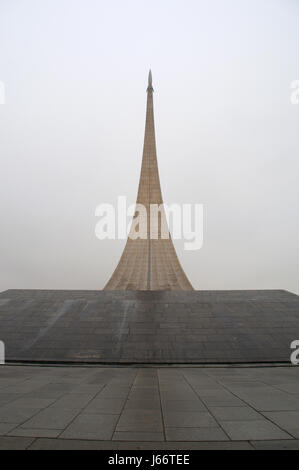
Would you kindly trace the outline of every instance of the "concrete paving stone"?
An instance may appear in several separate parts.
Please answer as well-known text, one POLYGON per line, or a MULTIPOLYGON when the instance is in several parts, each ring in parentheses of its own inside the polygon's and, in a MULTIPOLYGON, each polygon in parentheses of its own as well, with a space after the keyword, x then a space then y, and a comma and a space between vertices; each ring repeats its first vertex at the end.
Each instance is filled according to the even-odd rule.
POLYGON ((138 392, 147 391, 154 393, 159 391, 159 385, 148 385, 136 384, 134 381, 133 387, 134 391, 138 392))
POLYGON ((19 366, 21 367, 19 369, 18 366, 12 365, 14 366, 9 366, 8 364, 4 364, 4 367, 1 368, 0 377, 0 379, 8 378, 12 378, 15 380, 19 380, 23 379, 24 380, 29 377, 34 375, 34 371, 32 367, 28 366, 29 367, 25 370, 23 366, 19 366))
POLYGON ((2 393, 4 392, 0 393, 0 407, 14 401, 19 398, 22 397, 22 394, 16 393, 2 393))
POLYGON ((188 392, 194 393, 191 386, 187 384, 184 380, 180 378, 180 379, 177 380, 172 382, 171 384, 165 385, 160 382, 159 387, 160 385, 160 390, 164 392, 173 391, 175 391, 179 393, 190 393, 188 392))
POLYGON ((23 407, 19 406, 17 407, 12 404, 14 403, 10 403, 10 404, 2 406, 0 409, 0 422, 13 423, 20 424, 31 418, 33 416, 38 413, 39 410, 36 408, 23 407))
POLYGON ((177 377, 174 379, 165 379, 161 378, 161 374, 159 373, 158 381, 160 389, 170 390, 177 386, 178 381, 182 380, 181 379, 181 377, 177 377))
POLYGON ((182 381, 178 381, 174 382, 170 383, 172 384, 164 385, 160 382, 159 385, 160 391, 164 393, 173 392, 175 391, 177 393, 189 393, 194 394, 194 392, 192 389, 192 387, 186 384, 182 381))
POLYGON ((118 415, 101 414, 91 415, 82 413, 71 423, 61 435, 60 438, 73 439, 80 439, 103 440, 111 440, 118 419, 118 415))
MULTIPOLYGON (((105 387, 109 381, 109 380, 100 379, 98 378, 99 379, 89 380, 87 384, 88 385, 93 385, 99 387, 101 389, 105 387)), ((126 383, 125 385, 127 385, 126 383)))
POLYGON ((223 441, 201 441, 195 442, 197 441, 191 442, 175 442, 171 443, 171 441, 165 444, 171 445, 170 449, 172 448, 176 450, 180 449, 201 450, 254 450, 253 446, 248 442, 242 441, 238 441, 230 442, 232 441, 227 441, 223 439, 223 441))
POLYGON ((239 421, 256 420, 260 419, 264 420, 264 416, 260 414, 253 409, 249 407, 244 406, 240 407, 228 407, 230 406, 222 407, 217 407, 213 406, 209 408, 210 413, 219 421, 239 421))
POLYGON ((262 441, 252 441, 250 442, 253 447, 257 450, 299 450, 299 440, 271 440, 266 441, 260 440, 262 441))
POLYGON ((19 427, 16 428, 7 434, 10 436, 19 436, 26 437, 43 438, 41 437, 50 438, 56 438, 61 434, 61 430, 51 429, 31 429, 19 427))
POLYGON ((239 407, 244 406, 244 402, 240 399, 239 398, 232 395, 231 397, 227 396, 219 394, 220 395, 203 395, 199 392, 199 396, 202 401, 205 405, 209 407, 213 406, 226 407, 224 406, 231 407, 235 407, 233 406, 239 407))
POLYGON ((284 392, 276 391, 272 389, 272 390, 262 393, 257 393, 253 394, 249 393, 239 393, 239 394, 244 402, 259 411, 299 411, 299 402, 297 398, 293 395, 288 394, 284 392))
POLYGON ((67 392, 62 391, 58 391, 48 390, 47 387, 42 387, 42 389, 38 389, 27 393, 22 396, 28 398, 47 399, 53 399, 55 400, 61 397, 67 393, 67 392))
POLYGON ((13 403, 12 406, 18 408, 18 407, 25 408, 38 409, 42 409, 47 407, 55 402, 55 399, 37 398, 24 397, 16 399, 13 403))
POLYGON ((129 394, 129 398, 133 400, 133 399, 137 399, 136 400, 141 398, 144 399, 159 399, 159 397, 160 397, 158 388, 152 389, 154 388, 150 388, 136 389, 135 387, 133 388, 132 388, 129 394))
POLYGON ((222 427, 229 436, 231 440, 250 440, 287 439, 291 439, 291 436, 269 421, 265 420, 253 420, 249 421, 222 421, 221 424, 222 427))
POLYGON ((201 390, 200 387, 196 391, 197 395, 198 395, 202 398, 212 398, 224 400, 225 399, 231 399, 235 398, 235 396, 224 388, 223 387, 219 390, 220 389, 205 389, 201 390))
POLYGON ((208 377, 198 377, 194 374, 188 374, 188 372, 186 372, 183 374, 187 381, 187 382, 191 384, 193 388, 199 388, 202 390, 207 389, 214 390, 220 389, 222 388, 220 384, 215 380, 212 379, 208 377))
POLYGON ((176 400, 196 400, 198 397, 195 392, 191 391, 187 392, 178 391, 174 390, 165 391, 161 390, 161 399, 165 401, 176 400))
POLYGON ((158 386, 158 379, 157 375, 151 376, 142 376, 139 374, 138 374, 134 381, 134 386, 154 386, 158 386))
POLYGON ((131 386, 134 382, 136 378, 136 372, 132 375, 133 374, 129 374, 129 370, 127 375, 118 374, 111 378, 111 377, 107 380, 106 378, 106 381, 107 383, 113 385, 127 386, 131 386))
POLYGON ((299 411, 281 411, 277 412, 267 412, 263 413, 267 418, 289 433, 295 438, 299 438, 299 411))
POLYGON ((88 405, 84 410, 84 413, 91 414, 120 414, 124 405, 125 401, 125 399, 121 398, 94 398, 88 405))
POLYGON ((190 382, 190 385, 191 383, 193 389, 195 392, 196 393, 206 390, 215 391, 215 392, 219 391, 223 391, 223 385, 219 383, 220 384, 211 385, 210 383, 208 384, 199 384, 190 382))
POLYGON ((104 398, 127 398, 128 395, 130 391, 130 387, 126 387, 112 386, 108 385, 100 392, 99 397, 104 398))
MULTIPOLYGON (((29 446, 29 450, 98 450, 101 448, 101 441, 93 440, 70 439, 70 440, 66 439, 42 438, 38 438, 31 442, 31 445, 29 446)), ((105 448, 110 450, 110 446, 108 446, 105 448)), ((107 444, 110 444, 110 441, 107 441, 107 444)), ((1 447, 1 439, 0 441, 0 449, 1 447)), ((106 446, 102 446, 104 448, 106 446)))
POLYGON ((93 394, 95 395, 99 393, 106 388, 104 386, 96 384, 91 384, 83 383, 79 385, 68 390, 70 393, 85 394, 93 394))
POLYGON ((113 438, 114 441, 141 441, 139 442, 148 441, 155 442, 160 441, 164 441, 164 435, 161 431, 161 433, 147 432, 118 432, 118 431, 114 433, 113 438))
POLYGON ((180 428, 187 427, 217 427, 218 425, 212 415, 207 411, 166 411, 163 413, 165 426, 170 427, 182 427, 180 428))
POLYGON ((252 391, 256 390, 255 391, 259 392, 259 390, 264 390, 262 389, 267 388, 267 384, 255 381, 250 382, 246 381, 238 381, 234 380, 232 381, 222 380, 218 382, 221 387, 225 386, 228 390, 234 393, 238 393, 239 389, 241 391, 252 391))
POLYGON ((10 386, 16 386, 16 385, 21 383, 24 382, 24 379, 12 378, 14 377, 8 378, 1 378, 1 375, 0 377, 0 389, 1 391, 5 391, 6 388, 10 386))
POLYGON ((299 439, 299 427, 297 423, 297 427, 291 428, 292 427, 288 428, 283 428, 283 427, 281 428, 286 430, 284 431, 287 431, 290 435, 296 439, 299 439))
POLYGON ((163 412, 174 411, 206 411, 206 407, 199 399, 193 400, 195 399, 191 400, 162 400, 162 408, 163 412))
POLYGON ((3 436, 7 434, 13 429, 17 426, 16 423, 1 423, 0 421, 0 436, 3 436))
POLYGON ((134 379, 135 383, 152 384, 156 384, 158 381, 158 375, 156 370, 155 370, 150 374, 144 374, 139 370, 137 374, 134 379))
MULTIPOLYGON (((132 444, 145 449, 152 442, 156 442, 155 446, 185 446, 188 442, 197 448, 209 448, 222 442, 223 434, 228 438, 233 432, 236 446, 251 446, 248 442, 251 438, 255 441, 272 439, 276 441, 295 442, 299 436, 298 422, 299 400, 296 385, 299 379, 299 369, 290 367, 260 368, 170 368, 154 368, 136 369, 103 367, 99 375, 99 368, 39 367, 8 366, 10 375, 26 368, 25 380, 11 384, 4 390, 0 391, 0 414, 6 421, 0 419, 4 432, 12 439, 30 436, 36 439, 32 447, 39 441, 60 441, 60 435, 65 433, 82 415, 84 423, 73 430, 73 436, 81 430, 88 433, 89 417, 94 420, 98 416, 114 416, 117 420, 108 438, 107 434, 103 439, 124 439, 127 434, 127 440, 114 440, 110 443, 117 448, 128 448, 132 444), (163 435, 163 420, 167 428, 168 440, 173 430, 177 430, 173 443, 160 440, 163 435), (199 420, 199 413, 206 413, 213 421, 206 427, 199 420), (259 412, 254 409, 256 405, 264 407, 259 412), (13 393, 14 387, 25 392, 13 393), (100 379, 100 374, 105 380, 105 387, 100 379), (167 419, 174 420, 168 427, 167 419), (161 414, 160 397, 163 411, 163 419, 161 414), (92 409, 92 405, 97 407, 97 413, 92 409), (205 442, 196 442, 197 437, 205 442), (22 388, 22 382, 26 382, 26 386, 22 388), (159 383, 154 380, 158 375, 159 383), (137 436, 142 434, 143 441, 137 436), (181 399, 169 399, 174 396, 181 399), (17 422, 9 420, 13 417, 17 422), (222 433, 217 440, 217 434, 222 433), (12 398, 11 402, 5 401, 12 398), (94 383, 90 383, 94 377, 94 383)), ((91 430, 95 435, 106 427, 91 423, 91 430)), ((93 438, 71 438, 73 442, 90 442, 99 437, 93 438)), ((110 441, 99 440, 95 448, 105 448, 110 441)), ((0 372, 8 370, 6 365, 0 372)), ((70 441, 64 436, 63 441, 70 441)))
POLYGON ((292 394, 298 394, 299 396, 299 379, 298 381, 291 383, 282 383, 275 385, 276 388, 282 391, 292 394))
POLYGON ((60 408, 65 409, 76 410, 74 409, 80 410, 86 407, 93 399, 96 395, 93 393, 67 393, 55 401, 55 407, 56 409, 60 408))
POLYGON ((142 441, 103 441, 81 440, 53 439, 44 439, 37 439, 29 446, 29 450, 112 450, 186 450, 253 450, 253 446, 249 443, 244 441, 238 442, 223 441, 203 442, 190 441, 184 442, 174 441, 176 442, 166 442, 158 441, 152 442, 142 441))
POLYGON ((30 445, 34 442, 34 438, 22 437, 1 437, 0 440, 0 450, 24 450, 30 447, 30 445))
MULTIPOLYGON (((66 384, 70 386, 69 390, 73 389, 72 388, 77 386, 81 384, 85 380, 81 377, 77 377, 73 376, 69 377, 65 376, 59 377, 56 376, 54 380, 52 378, 51 382, 55 382, 61 384, 66 384)), ((45 376, 45 380, 49 380, 49 378, 45 376)))
POLYGON ((65 393, 70 389, 73 387, 67 384, 56 384, 50 383, 46 381, 32 381, 28 380, 24 382, 23 383, 16 386, 10 387, 10 391, 14 393, 20 393, 24 394, 37 391, 38 392, 43 390, 47 390, 49 392, 53 391, 58 392, 65 393))
POLYGON ((23 428, 34 429, 34 428, 47 429, 65 429, 70 422, 75 418, 78 413, 78 410, 74 409, 67 410, 62 408, 54 409, 53 410, 53 406, 41 411, 37 414, 31 419, 29 419, 24 423, 22 425, 23 428))
POLYGON ((121 415, 117 425, 116 431, 125 432, 162 432, 163 428, 162 422, 162 418, 160 410, 130 410, 124 409, 121 415))
POLYGON ((285 429, 290 428, 299 428, 299 411, 279 411, 277 412, 265 412, 263 413, 266 417, 272 421, 285 429))
POLYGON ((126 410, 160 410, 161 406, 159 397, 155 398, 147 399, 149 398, 140 398, 134 399, 129 396, 128 400, 126 402, 126 410))
MULTIPOLYGON (((158 380, 158 378, 159 370, 157 369, 143 368, 145 369, 139 368, 138 368, 134 377, 134 380, 158 380)), ((132 377, 133 379, 133 374, 132 377)))
POLYGON ((194 427, 190 428, 182 427, 169 427, 165 427, 166 440, 169 441, 228 441, 229 439, 223 430, 219 427, 194 427))
POLYGON ((257 372, 255 376, 261 379, 260 380, 266 384, 276 387, 280 385, 286 385, 294 383, 294 384, 298 384, 299 378, 299 374, 296 368, 290 369, 289 367, 285 368, 279 367, 275 367, 275 373, 273 374, 270 369, 265 373, 263 377, 257 372))

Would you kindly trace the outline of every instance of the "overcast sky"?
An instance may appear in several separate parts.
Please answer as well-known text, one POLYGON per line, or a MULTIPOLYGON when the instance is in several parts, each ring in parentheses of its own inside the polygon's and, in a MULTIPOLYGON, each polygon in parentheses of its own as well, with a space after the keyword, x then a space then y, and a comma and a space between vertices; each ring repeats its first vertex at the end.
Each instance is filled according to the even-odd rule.
POLYGON ((0 207, 1 219, 0 242, 0 288, 102 289, 112 273, 126 241, 99 241, 95 236, 95 207, 102 202, 115 203, 119 195, 126 195, 130 204, 136 199, 142 152, 148 68, 152 69, 153 79, 158 159, 163 196, 166 203, 203 203, 205 208, 204 246, 200 251, 184 251, 183 242, 175 241, 180 260, 193 286, 198 289, 285 289, 299 293, 298 261, 299 257, 299 106, 290 103, 290 83, 299 78, 299 1, 294 0, 0 0, 0 80, 4 83, 6 103, 0 106, 0 207))

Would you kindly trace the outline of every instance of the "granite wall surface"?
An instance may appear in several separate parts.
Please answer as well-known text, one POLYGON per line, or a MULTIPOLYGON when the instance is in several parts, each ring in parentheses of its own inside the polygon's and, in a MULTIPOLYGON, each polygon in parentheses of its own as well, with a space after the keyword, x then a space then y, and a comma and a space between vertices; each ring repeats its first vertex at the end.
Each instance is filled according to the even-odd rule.
POLYGON ((82 363, 237 363, 269 362, 289 362, 291 341, 299 338, 299 296, 282 290, 254 291, 91 291, 37 290, 8 290, 0 294, 0 340, 5 342, 7 361, 67 362, 82 363))

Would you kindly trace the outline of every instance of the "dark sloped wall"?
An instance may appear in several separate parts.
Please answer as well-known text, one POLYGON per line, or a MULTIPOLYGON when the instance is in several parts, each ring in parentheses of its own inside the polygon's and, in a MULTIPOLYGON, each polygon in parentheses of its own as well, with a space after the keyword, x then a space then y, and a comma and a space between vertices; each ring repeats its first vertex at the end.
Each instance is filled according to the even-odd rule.
POLYGON ((155 292, 119 291, 62 291, 40 290, 9 290, 0 294, 0 339, 6 344, 6 360, 11 361, 116 363, 224 363, 289 362, 291 341, 299 338, 299 297, 285 291, 159 291, 155 292))

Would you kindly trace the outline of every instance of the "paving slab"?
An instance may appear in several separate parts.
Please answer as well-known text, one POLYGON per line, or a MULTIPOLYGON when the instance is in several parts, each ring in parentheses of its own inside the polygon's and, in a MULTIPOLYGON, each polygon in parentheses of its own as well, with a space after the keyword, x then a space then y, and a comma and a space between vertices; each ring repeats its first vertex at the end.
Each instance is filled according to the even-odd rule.
POLYGON ((8 436, 16 436, 40 438, 40 437, 51 438, 56 438, 61 434, 61 430, 51 429, 31 429, 19 427, 17 427, 10 432, 9 431, 8 436))
POLYGON ((299 397, 289 385, 299 381, 299 367, 223 367, 219 368, 183 367, 120 368, 116 367, 60 367, 2 366, 0 370, 0 377, 13 378, 14 374, 27 380, 6 384, 10 392, 2 391, 3 401, 0 405, 0 432, 5 438, 1 445, 13 446, 14 438, 19 448, 30 442, 33 448, 63 448, 63 444, 74 449, 77 441, 82 448, 108 448, 109 443, 116 448, 148 448, 152 444, 162 449, 189 448, 208 448, 219 447, 221 442, 245 448, 257 448, 257 442, 273 442, 283 447, 282 441, 286 441, 285 446, 295 447, 299 437, 299 397), (284 389, 287 383, 289 391, 278 389, 280 383, 284 389), (13 400, 7 403, 10 393, 13 400), (178 395, 185 398, 171 399, 178 395), (255 406, 263 404, 262 410, 255 406), (24 394, 20 384, 24 383, 24 394))
POLYGON ((34 438, 20 437, 0 437, 0 450, 24 450, 30 447, 30 445, 34 442, 34 438))
POLYGON ((110 386, 109 385, 104 388, 100 393, 99 397, 102 398, 122 398, 126 399, 130 391, 130 387, 124 386, 120 386, 116 384, 114 386, 114 384, 110 386))
POLYGON ((221 424, 222 427, 229 436, 231 440, 259 440, 290 439, 293 437, 288 434, 272 423, 266 420, 249 420, 245 421, 222 421, 221 424))
POLYGON ((37 398, 33 398, 27 397, 25 396, 14 400, 13 404, 9 405, 14 408, 24 408, 35 409, 40 410, 47 407, 55 402, 55 399, 37 398))
POLYGON ((151 442, 164 441, 164 435, 163 433, 153 432, 122 432, 116 431, 113 436, 113 440, 118 441, 135 441, 144 442, 148 441, 151 442))
POLYGON ((68 424, 78 415, 78 409, 72 409, 54 408, 50 407, 45 410, 41 411, 32 418, 23 423, 22 427, 30 429, 36 428, 41 429, 65 429, 68 424))
POLYGON ((77 410, 79 411, 85 408, 88 404, 92 403, 92 401, 97 394, 97 392, 89 393, 77 393, 73 392, 75 393, 68 393, 59 398, 55 401, 55 409, 62 408, 60 409, 71 410, 77 410))
POLYGON ((142 398, 142 397, 134 399, 133 397, 129 396, 128 400, 126 402, 126 410, 160 410, 161 405, 159 397, 151 398, 142 398))
POLYGON ((118 416, 113 414, 101 414, 103 415, 98 414, 94 415, 86 414, 80 414, 66 429, 59 437, 69 439, 69 438, 76 439, 111 440, 116 424, 118 420, 118 416))
POLYGON ((36 408, 30 408, 26 406, 24 407, 20 406, 15 406, 11 403, 6 405, 5 405, 0 408, 0 422, 7 423, 13 423, 20 424, 26 421, 38 413, 40 411, 36 408))
POLYGON ((212 415, 207 411, 169 411, 164 413, 164 422, 166 427, 179 427, 183 428, 192 427, 217 427, 217 423, 212 415))
POLYGON ((133 450, 194 450, 253 450, 253 446, 248 442, 234 442, 222 441, 202 442, 188 441, 182 442, 177 441, 173 442, 165 442, 153 441, 149 442, 131 441, 103 441, 81 440, 53 439, 36 439, 29 447, 30 450, 133 450))
POLYGON ((162 418, 160 410, 138 410, 124 409, 118 422, 116 431, 124 432, 122 431, 130 432, 162 432, 163 429, 162 418))
POLYGON ((166 437, 167 441, 228 441, 229 439, 226 433, 219 427, 202 427, 198 428, 194 427, 190 428, 182 427, 165 427, 166 437))
POLYGON ((295 438, 299 438, 299 411, 281 411, 277 412, 265 412, 264 415, 270 420, 289 433, 295 438))
POLYGON ((299 411, 299 402, 297 397, 289 394, 285 392, 282 392, 268 386, 267 389, 261 390, 257 393, 253 392, 252 393, 239 391, 238 393, 239 397, 243 400, 243 402, 257 410, 265 412, 270 411, 299 411))
POLYGON ((281 411, 277 412, 264 412, 263 414, 267 417, 272 421, 283 427, 293 427, 291 428, 299 427, 299 411, 281 411))
POLYGON ((16 423, 1 423, 0 421, 0 436, 4 436, 9 433, 12 429, 16 428, 16 423))
POLYGON ((299 440, 274 440, 266 441, 260 440, 262 441, 252 441, 250 442, 253 447, 258 450, 299 450, 299 440))
POLYGON ((91 414, 120 414, 123 408, 125 403, 125 399, 121 398, 96 398, 89 402, 89 404, 84 408, 84 413, 91 414))
POLYGON ((244 421, 264 419, 262 415, 253 409, 249 407, 244 406, 240 407, 234 406, 236 407, 216 407, 214 406, 209 408, 210 413, 219 421, 244 421))
POLYGON ((190 400, 162 400, 162 409, 164 413, 166 413, 172 411, 189 412, 202 411, 206 411, 206 406, 198 399, 194 400, 194 399, 190 400))

